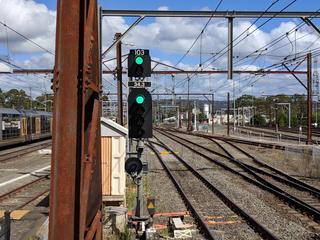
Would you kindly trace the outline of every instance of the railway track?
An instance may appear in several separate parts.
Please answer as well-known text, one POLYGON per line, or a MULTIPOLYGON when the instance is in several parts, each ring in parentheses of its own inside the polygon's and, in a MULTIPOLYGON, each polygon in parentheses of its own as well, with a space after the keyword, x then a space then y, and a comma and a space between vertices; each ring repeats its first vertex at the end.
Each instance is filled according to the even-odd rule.
POLYGON ((18 149, 13 149, 9 151, 7 150, 3 153, 0 154, 0 162, 4 162, 12 159, 17 158, 30 153, 47 147, 51 145, 51 140, 48 141, 35 143, 31 145, 27 145, 23 147, 18 147, 18 149))
MULTIPOLYGON (((238 127, 238 132, 242 133, 247 134, 247 131, 250 131, 250 134, 258 137, 262 137, 261 136, 262 133, 264 138, 279 139, 294 141, 307 142, 307 139, 305 135, 300 136, 302 137, 297 136, 289 135, 284 132, 288 132, 287 133, 299 134, 298 132, 287 130, 278 130, 281 132, 272 132, 268 131, 265 129, 259 129, 241 126, 238 127)), ((312 139, 314 140, 311 141, 315 144, 319 144, 319 140, 312 139)), ((320 136, 316 134, 314 136, 318 137, 320 136)))
MULTIPOLYGON (((282 132, 286 132, 295 134, 299 134, 299 128, 295 127, 290 128, 284 127, 280 127, 279 126, 278 131, 282 132)), ((312 135, 316 137, 320 137, 320 128, 312 128, 311 131, 312 131, 312 135)), ((269 128, 265 127, 254 126, 255 129, 266 130, 271 130, 275 132, 276 130, 277 129, 273 127, 269 128)), ((308 127, 304 126, 302 132, 302 134, 306 136, 307 135, 307 131, 304 129, 308 129, 306 128, 308 127)), ((250 126, 240 126, 242 127, 250 129, 250 126)))
MULTIPOLYGON (((283 145, 274 143, 270 143, 259 141, 248 140, 230 137, 224 137, 214 136, 215 139, 222 139, 222 140, 226 139, 230 142, 256 146, 265 148, 281 150, 285 150, 287 148, 283 145)), ((205 134, 190 132, 186 133, 185 131, 179 130, 173 128, 169 128, 170 131, 172 132, 185 134, 202 137, 213 137, 213 136, 205 134)), ((154 128, 157 130, 168 130, 169 129, 162 128, 154 128)))
MULTIPOLYGON (((252 158, 252 165, 238 160, 229 153, 229 151, 224 148, 223 153, 219 152, 176 135, 162 130, 158 130, 161 134, 182 145, 191 151, 229 171, 241 177, 250 183, 255 185, 264 190, 268 191, 291 207, 307 215, 311 219, 317 222, 320 222, 320 213, 319 202, 320 191, 317 189, 274 169, 270 169, 267 165, 262 166, 252 158), (212 154, 220 157, 219 160, 212 158, 212 154)), ((222 146, 220 143, 220 150, 222 146)))
POLYGON ((260 236, 264 239, 278 239, 277 237, 239 206, 225 195, 215 186, 204 177, 199 171, 194 168, 175 153, 158 138, 159 143, 152 142, 150 141, 148 145, 154 152, 184 201, 188 209, 192 214, 196 221, 201 233, 203 233, 206 239, 221 239, 218 235, 219 231, 222 231, 233 236, 237 236, 238 235, 239 239, 243 239, 239 234, 240 233, 247 235, 244 239, 250 236, 252 237, 249 239, 260 239, 260 236), (175 162, 166 162, 161 156, 159 151, 154 145, 154 143, 172 154, 177 161, 175 162), (220 215, 227 216, 225 222, 210 224, 209 216, 215 216, 220 215), (259 236, 254 236, 258 234, 259 236))
POLYGON ((36 179, 10 191, 1 195, 0 198, 0 209, 4 209, 12 211, 14 210, 21 209, 25 207, 42 196, 48 193, 49 191, 50 183, 49 176, 47 173, 46 175, 40 176, 36 179))

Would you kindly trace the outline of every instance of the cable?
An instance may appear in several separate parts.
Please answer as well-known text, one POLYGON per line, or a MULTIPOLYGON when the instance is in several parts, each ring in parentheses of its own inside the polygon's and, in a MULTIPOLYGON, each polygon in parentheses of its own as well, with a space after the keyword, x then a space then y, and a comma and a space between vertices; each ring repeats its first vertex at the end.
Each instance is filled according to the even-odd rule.
POLYGON ((187 51, 179 60, 174 66, 176 66, 188 55, 190 51, 194 46, 200 37, 203 33, 206 28, 211 21, 215 13, 220 6, 223 1, 224 0, 220 0, 214 11, 206 23, 203 28, 200 32, 199 34, 191 45, 189 49, 187 51))
POLYGON ((6 24, 1 21, 0 20, 0 24, 1 24, 5 27, 9 29, 17 34, 26 40, 30 42, 43 50, 48 53, 52 55, 56 55, 47 49, 43 47, 29 38, 25 36, 17 31, 10 27, 6 24))
MULTIPOLYGON (((14 64, 7 60, 3 59, 0 57, 0 62, 3 62, 9 65, 18 69, 25 69, 21 67, 15 64, 14 64)), ((44 78, 39 76, 35 74, 33 75, 36 76, 38 79, 43 80, 44 78)))
MULTIPOLYGON (((248 55, 235 62, 234 65, 240 62, 254 54, 260 50, 265 48, 267 47, 269 48, 275 45, 285 38, 288 32, 288 34, 290 34, 294 32, 302 27, 307 24, 303 21, 298 24, 298 25, 294 27, 284 34, 281 35, 275 39, 265 45, 254 51, 248 55)), ((319 15, 320 8, 319 10, 318 8, 315 15, 310 15, 309 18, 313 19, 315 17, 319 15)))
MULTIPOLYGON (((263 15, 275 4, 280 0, 275 0, 277 1, 273 1, 270 5, 249 27, 238 36, 229 44, 219 51, 219 52, 202 63, 202 65, 223 52, 226 48, 229 48, 230 44, 232 44, 250 29, 259 19, 263 17, 263 15)), ((274 18, 278 13, 273 16, 273 17, 268 20, 262 25, 261 25, 252 32, 242 39, 236 44, 238 44, 242 41, 259 28, 261 27, 273 18, 274 18)), ((283 11, 297 0, 294 0, 283 9, 280 11, 283 11)), ((205 69, 213 63, 211 62, 206 67, 202 68, 205 69)), ((196 75, 197 74, 195 74, 191 76, 191 78, 196 75)), ((225 54, 226 52, 219 57, 217 58, 219 58, 225 54)), ((189 78, 187 78, 183 80, 187 80, 189 78)), ((197 71, 199 68, 198 66, 197 71)))
MULTIPOLYGON (((266 24, 267 23, 273 19, 280 13, 282 12, 289 7, 298 0, 294 0, 291 2, 278 12, 274 14, 274 15, 264 22, 257 27, 251 32, 245 36, 245 37, 241 39, 236 43, 232 46, 234 47, 238 45, 244 40, 254 33, 256 31, 266 24)), ((221 53, 219 57, 215 59, 212 60, 204 69, 205 69, 211 65, 213 63, 219 59, 226 53, 229 51, 227 49, 225 52, 221 53)), ((234 40, 229 44, 228 43, 227 48, 230 48, 228 47, 236 41, 234 40)), ((210 61, 209 59, 204 62, 206 62, 210 61)), ((267 12, 265 11, 263 14, 264 14, 267 12)), ((260 18, 262 17, 261 15, 260 18)))
MULTIPOLYGON (((268 50, 268 48, 263 49, 262 51, 267 51, 270 53, 280 49, 290 44, 291 44, 291 52, 293 52, 293 45, 288 36, 288 32, 287 31, 286 36, 290 42, 285 44, 279 47, 272 50, 268 50)), ((262 52, 258 54, 258 56, 254 58, 254 60, 250 62, 245 70, 249 68, 249 66, 253 64, 257 59, 263 55, 265 56, 268 54, 262 54, 262 52)), ((301 39, 315 32, 314 29, 310 34, 310 32, 300 37, 295 39, 295 45, 297 41, 299 39, 301 39)), ((283 60, 285 60, 292 55, 290 53, 289 55, 283 56, 283 60)), ((313 44, 306 48, 306 49, 310 48, 313 44)), ((295 51, 295 56, 296 58, 297 54, 295 51)), ((296 33, 298 29, 295 29, 295 31, 296 33)), ((242 61, 242 65, 244 64, 242 61)), ((301 53, 300 51, 299 55, 301 53)), ((252 56, 254 56, 253 54, 252 56)), ((239 66, 238 64, 237 66, 239 66)))

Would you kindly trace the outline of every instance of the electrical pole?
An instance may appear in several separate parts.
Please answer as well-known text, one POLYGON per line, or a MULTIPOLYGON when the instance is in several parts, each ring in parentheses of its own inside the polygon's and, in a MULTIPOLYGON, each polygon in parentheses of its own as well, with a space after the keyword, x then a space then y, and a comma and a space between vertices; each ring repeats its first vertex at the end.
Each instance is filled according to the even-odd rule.
POLYGON ((254 126, 254 114, 255 116, 254 107, 254 103, 253 88, 253 84, 251 84, 251 89, 252 103, 252 107, 250 111, 250 114, 252 109, 252 118, 248 120, 250 121, 248 122, 251 122, 251 125, 254 126))
POLYGON ((172 73, 171 78, 172 76, 172 106, 175 106, 175 77, 172 73))
POLYGON ((315 96, 315 104, 316 122, 316 127, 318 127, 318 110, 319 92, 319 81, 318 64, 318 60, 315 56, 314 58, 313 71, 313 96, 315 96))
POLYGON ((181 105, 181 97, 179 97, 179 113, 178 117, 179 115, 178 121, 179 119, 179 128, 181 128, 181 115, 180 110, 182 112, 181 108, 182 110, 181 105))
POLYGON ((159 93, 157 96, 157 102, 158 106, 157 110, 158 110, 157 116, 158 120, 158 126, 160 123, 160 104, 159 93))
POLYGON ((311 128, 312 120, 312 58, 311 53, 308 53, 307 56, 307 144, 312 144, 312 132, 311 128))
POLYGON ((227 134, 229 137, 230 133, 229 124, 230 119, 229 118, 230 104, 230 94, 228 91, 227 96, 227 134))
POLYGON ((188 75, 188 96, 187 94, 188 98, 188 118, 187 131, 191 131, 192 119, 191 120, 192 116, 190 110, 190 78, 188 75))
POLYGON ((196 99, 194 102, 194 112, 195 110, 194 115, 194 131, 197 131, 197 114, 196 103, 196 99))
MULTIPOLYGON (((122 62, 121 43, 122 45, 121 41, 118 41, 117 45, 116 43, 116 50, 117 68, 117 104, 118 108, 117 115, 117 123, 121 125, 123 125, 123 108, 122 89, 122 62)), ((121 33, 116 33, 115 36, 116 41, 121 38, 121 33)))
POLYGON ((211 110, 212 124, 212 134, 214 134, 214 114, 215 116, 214 112, 215 110, 214 103, 214 94, 212 94, 212 103, 211 110))
POLYGON ((233 81, 233 119, 234 117, 233 126, 233 131, 235 131, 236 125, 236 118, 235 99, 235 81, 233 78, 233 19, 232 17, 228 17, 228 79, 233 81))

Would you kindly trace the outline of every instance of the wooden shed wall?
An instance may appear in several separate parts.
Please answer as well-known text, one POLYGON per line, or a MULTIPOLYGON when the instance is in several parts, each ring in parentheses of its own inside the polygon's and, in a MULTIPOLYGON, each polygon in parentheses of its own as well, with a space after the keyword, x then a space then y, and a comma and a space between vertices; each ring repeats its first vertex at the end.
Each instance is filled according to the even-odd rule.
POLYGON ((102 195, 111 195, 111 184, 112 164, 112 137, 101 137, 101 152, 102 172, 102 195))

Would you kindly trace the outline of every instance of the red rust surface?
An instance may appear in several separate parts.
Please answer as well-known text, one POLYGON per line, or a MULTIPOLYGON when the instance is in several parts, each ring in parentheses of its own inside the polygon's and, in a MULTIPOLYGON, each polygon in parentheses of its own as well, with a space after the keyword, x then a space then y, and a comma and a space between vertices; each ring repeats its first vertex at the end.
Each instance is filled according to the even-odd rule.
POLYGON ((100 54, 98 28, 98 10, 96 0, 58 0, 57 14, 56 47, 53 89, 55 97, 54 104, 53 136, 52 143, 53 144, 51 179, 49 235, 50 240, 62 239, 66 240, 77 239, 101 239, 101 179, 100 146, 100 54))

